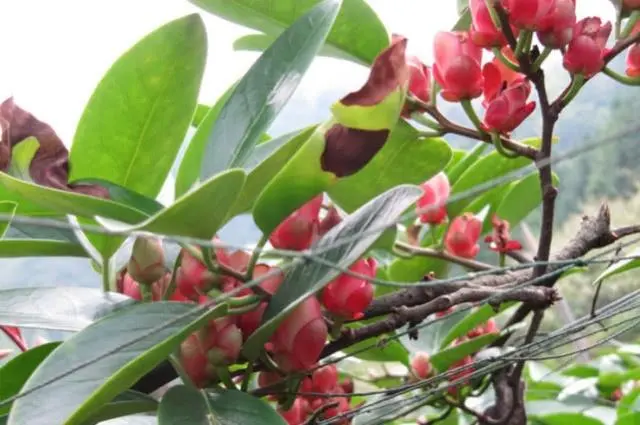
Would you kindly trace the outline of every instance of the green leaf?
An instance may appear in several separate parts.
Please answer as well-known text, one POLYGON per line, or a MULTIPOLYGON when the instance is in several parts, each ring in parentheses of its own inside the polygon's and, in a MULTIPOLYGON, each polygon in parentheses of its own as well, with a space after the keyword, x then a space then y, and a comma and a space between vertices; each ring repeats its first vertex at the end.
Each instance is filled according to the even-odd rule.
POLYGON ((202 119, 197 123, 198 128, 191 139, 178 168, 175 184, 175 198, 178 198, 186 193, 198 179, 208 138, 217 122, 220 113, 222 109, 236 89, 237 83, 229 87, 226 91, 216 102, 214 106, 210 108, 198 104, 197 113, 203 114, 202 119), (206 111, 202 108, 207 108, 206 111))
POLYGON ((601 388, 610 389, 614 389, 619 387, 627 381, 632 380, 640 380, 640 368, 634 368, 636 369, 631 369, 624 372, 615 372, 601 373, 598 380, 598 386, 601 388))
POLYGON ((78 124, 70 154, 70 181, 88 178, 97 178, 107 180, 149 197, 155 197, 159 192, 171 168, 182 143, 197 104, 197 99, 206 61, 207 45, 206 30, 199 14, 191 14, 168 23, 149 34, 137 43, 114 63, 98 85, 88 103, 78 124))
POLYGON ((372 200, 350 215, 321 238, 313 247, 312 253, 324 262, 299 263, 289 270, 283 282, 270 301, 262 319, 262 326, 250 336, 243 348, 243 352, 250 360, 255 358, 280 321, 307 297, 320 290, 341 273, 337 270, 322 263, 336 264, 341 267, 349 267, 367 251, 389 225, 395 223, 404 210, 418 199, 423 192, 418 186, 402 185, 388 191, 372 200), (341 243, 342 239, 347 239, 341 243))
POLYGON ((420 352, 425 352, 431 356, 435 355, 440 349, 442 342, 453 328, 466 316, 467 312, 462 310, 458 310, 451 313, 442 318, 431 318, 426 322, 424 327, 418 332, 418 340, 412 340, 405 334, 400 337, 401 342, 413 353, 420 352))
POLYGON ((205 117, 209 112, 211 108, 210 106, 205 105, 201 104, 197 104, 196 109, 191 122, 191 126, 196 127, 198 127, 203 121, 205 117))
POLYGON ((226 314, 227 306, 222 304, 203 314, 194 305, 172 302, 157 302, 134 305, 104 318, 71 337, 54 350, 28 380, 22 391, 26 392, 47 382, 47 391, 34 391, 16 400, 10 413, 8 425, 30 424, 35 425, 65 424, 69 425, 82 424, 103 406, 129 387, 164 359, 191 333, 213 318, 226 314), (50 394, 64 394, 64 403, 50 394), (75 371, 64 376, 60 376, 64 371, 75 371))
POLYGON ((578 363, 579 364, 574 364, 562 371, 562 375, 582 378, 597 377, 599 374, 599 369, 593 365, 578 363))
POLYGON ((228 168, 242 166, 251 154, 258 140, 290 98, 328 34, 340 8, 341 1, 325 0, 297 19, 288 29, 284 31, 269 49, 262 54, 233 90, 231 96, 221 109, 207 141, 200 171, 200 179, 205 180, 228 168))
POLYGON ((496 311, 489 305, 484 305, 476 309, 465 317, 453 327, 441 343, 440 348, 444 349, 447 346, 452 343, 455 339, 465 335, 478 326, 486 323, 490 319, 514 307, 518 303, 514 302, 508 302, 501 305, 498 311, 496 311))
MULTIPOLYGON (((497 208, 496 213, 500 218, 508 221, 513 228, 523 220, 536 208, 541 204, 542 199, 539 176, 537 172, 532 173, 511 186, 509 191, 505 194, 497 208)), ((552 176, 554 186, 558 187, 559 179, 554 172, 552 176)))
POLYGON ((352 175, 342 178, 328 190, 329 197, 347 212, 353 211, 374 197, 400 184, 421 184, 442 170, 450 160, 452 155, 451 149, 443 139, 436 138, 430 139, 420 138, 419 133, 412 127, 401 120, 394 128, 384 146, 363 169, 352 175))
POLYGON ((451 346, 432 355, 430 360, 435 369, 441 372, 443 372, 456 362, 461 360, 467 356, 472 355, 479 351, 496 340, 501 337, 499 333, 495 333, 491 334, 485 334, 468 340, 454 346, 451 346))
MULTIPOLYGON (((9 398, 19 393, 24 384, 34 371, 40 364, 60 343, 58 342, 51 342, 33 348, 15 357, 0 368, 0 382, 3 382, 0 386, 0 402, 9 398)), ((11 404, 0 406, 0 415, 6 414, 10 411, 11 404)))
POLYGON ((102 422, 98 425, 158 425, 157 419, 155 415, 143 414, 138 414, 136 415, 132 415, 111 419, 102 422))
MULTIPOLYGON (((530 159, 522 157, 514 158, 507 158, 496 151, 494 151, 474 162, 460 177, 453 185, 451 191, 452 195, 459 195, 473 189, 474 187, 504 176, 519 169, 526 167, 532 163, 530 159)), ((449 202, 447 209, 450 216, 457 216, 473 201, 474 197, 466 197, 450 203, 449 202)), ((532 138, 521 142, 531 146, 538 147, 540 143, 540 138, 532 138)))
POLYGON ((140 194, 134 191, 122 186, 103 179, 82 179, 73 183, 90 184, 98 185, 108 190, 110 199, 121 204, 132 207, 148 215, 152 215, 164 208, 164 205, 152 198, 140 194))
POLYGON ((457 0, 457 4, 456 4, 458 15, 462 15, 467 11, 469 3, 469 0, 457 0))
MULTIPOLYGON (((235 51, 240 51, 261 52, 265 50, 277 39, 277 35, 263 34, 250 34, 241 37, 235 40, 232 46, 235 51)), ((319 51, 317 56, 320 56, 351 61, 352 57, 341 50, 334 48, 329 44, 325 44, 319 51)))
POLYGON ((60 190, 22 181, 0 171, 0 183, 8 190, 30 201, 47 207, 62 214, 68 214, 86 217, 100 216, 131 223, 137 222, 147 217, 144 213, 136 209, 108 200, 67 191, 60 190))
MULTIPOLYGON (((593 283, 595 285, 599 284, 609 277, 629 271, 640 267, 640 258, 630 258, 623 260, 619 261, 609 267, 600 274, 593 283)), ((636 248, 629 253, 628 257, 636 257, 640 255, 640 248, 636 248)))
POLYGON ((591 417, 585 415, 581 413, 556 413, 542 416, 534 415, 530 415, 534 418, 542 425, 564 425, 569 424, 592 425, 604 425, 603 422, 591 417))
MULTIPOLYGON (((383 24, 365 0, 347 0, 342 6, 339 14, 326 40, 326 45, 332 49, 342 52, 342 57, 347 57, 356 62, 365 65, 371 64, 376 56, 389 45, 389 37, 383 24)), ((240 25, 248 27, 271 36, 279 34, 282 30, 291 26, 294 22, 314 5, 318 4, 321 0, 289 0, 279 1, 277 7, 273 7, 270 3, 252 0, 191 0, 191 2, 224 19, 240 25)))
POLYGON ((30 174, 30 165, 36 153, 40 147, 40 142, 33 136, 27 138, 13 146, 11 150, 11 161, 7 173, 19 179, 31 182, 33 181, 30 174))
POLYGON ((256 224, 264 234, 268 235, 277 227, 279 223, 296 209, 335 183, 337 179, 333 173, 322 170, 320 164, 320 159, 325 147, 325 133, 332 125, 331 121, 320 125, 316 129, 279 172, 266 186, 254 203, 253 217, 256 224))
POLYGON ((42 329, 50 329, 68 331, 78 331, 88 326, 96 320, 116 310, 131 304, 135 301, 125 295, 114 293, 105 293, 98 289, 78 287, 38 287, 36 288, 21 288, 0 290, 0 324, 4 325, 42 329))
POLYGON ((0 215, 5 216, 0 221, 0 239, 4 238, 13 218, 18 205, 17 203, 9 201, 0 201, 0 215))
POLYGON ((618 405, 617 413, 619 418, 620 417, 634 413, 636 414, 640 414, 640 388, 637 387, 627 394, 623 396, 618 405))
POLYGON ((154 398, 149 395, 130 390, 128 390, 118 396, 110 402, 102 406, 89 420, 84 422, 83 425, 96 424, 104 425, 104 421, 115 418, 132 415, 140 413, 155 412, 158 407, 158 403, 154 398))
POLYGON ((80 245, 68 242, 55 240, 21 239, 4 239, 0 241, 0 258, 40 257, 88 257, 87 253, 80 245))
POLYGON ((456 23, 453 27, 453 31, 468 31, 471 26, 471 14, 469 9, 465 8, 461 14, 460 12, 460 17, 456 23))
POLYGON ((299 132, 291 133, 258 145, 244 167, 250 170, 243 188, 236 201, 232 211, 228 216, 231 217, 251 210, 256 199, 265 187, 285 165, 311 135, 315 129, 315 125, 299 132))
POLYGON ((199 391, 193 388, 184 386, 174 386, 166 393, 161 402, 158 417, 158 425, 205 425, 209 424, 224 425, 248 425, 252 424, 271 425, 287 425, 284 420, 268 403, 247 393, 235 390, 205 390, 199 391))
POLYGON ((623 415, 619 415, 615 423, 615 425, 637 425, 640 421, 640 412, 633 412, 623 415))
POLYGON ((230 169, 213 177, 194 190, 187 193, 168 207, 160 211, 140 224, 132 226, 125 226, 115 223, 109 223, 108 228, 130 231, 142 231, 196 238, 211 239, 225 222, 229 211, 233 206, 244 184, 246 175, 242 169, 230 169))
MULTIPOLYGON (((345 354, 351 354, 355 357, 365 361, 386 362, 400 362, 409 368, 409 354, 406 348, 396 339, 388 339, 383 336, 376 338, 371 338, 360 342, 347 348, 342 350, 345 354)), ((354 323, 348 327, 356 328, 361 326, 354 323)))

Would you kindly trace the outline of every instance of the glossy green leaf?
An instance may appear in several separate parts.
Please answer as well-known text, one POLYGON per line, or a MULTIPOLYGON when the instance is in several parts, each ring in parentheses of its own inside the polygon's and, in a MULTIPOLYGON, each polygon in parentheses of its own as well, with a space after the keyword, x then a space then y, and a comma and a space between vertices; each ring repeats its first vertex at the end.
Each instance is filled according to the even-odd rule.
POLYGON ((0 183, 7 189, 32 202, 45 206, 62 214, 69 214, 87 217, 100 216, 126 222, 135 223, 147 217, 142 211, 108 200, 67 191, 60 190, 31 183, 19 180, 7 174, 0 172, 0 183))
POLYGON ((78 124, 70 154, 70 181, 88 178, 97 178, 111 181, 146 196, 155 197, 163 185, 181 146, 195 110, 206 60, 207 44, 206 31, 200 15, 192 14, 168 23, 149 34, 137 43, 114 63, 98 85, 88 103, 78 124))
POLYGON ((600 388, 610 389, 614 389, 620 387, 624 383, 631 380, 640 380, 640 367, 621 372, 611 372, 601 373, 598 380, 598 384, 600 388))
POLYGON ((460 15, 460 16, 456 23, 453 27, 453 31, 465 31, 469 30, 472 21, 471 18, 471 14, 469 9, 465 8, 460 15))
MULTIPOLYGON (((248 34, 235 40, 232 46, 235 51, 240 51, 261 52, 265 50, 277 39, 277 35, 265 34, 248 34)), ((352 57, 341 50, 336 48, 329 44, 325 44, 318 53, 318 56, 347 60, 352 60, 352 57)))
POLYGON ((0 201, 0 213, 3 217, 0 220, 0 239, 4 238, 6 232, 9 227, 14 215, 18 205, 14 202, 8 201, 0 201))
MULTIPOLYGON (((533 172, 510 187, 510 190, 503 197, 501 203, 497 206, 496 213, 500 218, 508 221, 513 228, 523 220, 536 208, 541 205, 542 199, 539 176, 537 172, 533 172)), ((558 187, 559 179, 555 173, 552 175, 554 186, 558 187)))
POLYGON ((258 145, 245 165, 246 169, 250 170, 243 188, 237 199, 232 211, 229 217, 252 210, 255 201, 264 188, 286 164, 311 135, 316 130, 314 126, 299 132, 286 134, 280 137, 258 145))
POLYGON ((518 303, 514 302, 508 302, 501 305, 498 311, 495 311, 491 305, 484 305, 476 309, 465 317, 453 327, 441 343, 440 347, 444 348, 453 342, 455 339, 463 336, 478 326, 485 324, 488 320, 514 307, 518 303))
POLYGON ((87 257, 86 251, 78 244, 63 241, 53 240, 23 239, 4 239, 0 241, 0 258, 38 257, 87 257))
MULTIPOLYGON (((51 342, 33 348, 15 357, 0 368, 0 381, 3 385, 0 385, 0 402, 18 394, 21 389, 27 380, 44 359, 59 345, 59 342, 51 342)), ((0 415, 6 414, 10 411, 11 404, 0 406, 0 415)))
POLYGON ((272 298, 263 316, 261 327, 249 337, 242 350, 248 358, 255 358, 280 321, 306 298, 322 288, 340 274, 339 270, 324 264, 326 262, 347 268, 363 255, 389 225, 395 223, 404 210, 418 199, 422 192, 418 186, 402 185, 386 192, 372 200, 350 215, 327 233, 313 246, 322 262, 300 263, 289 270, 282 284, 272 298))
POLYGON ((232 169, 215 176, 194 190, 187 193, 171 205, 136 226, 122 226, 110 223, 109 227, 120 230, 133 230, 206 239, 211 239, 218 230, 223 226, 230 210, 233 206, 245 182, 245 172, 240 169, 232 169))
MULTIPOLYGON (((396 339, 387 339, 383 336, 368 339, 348 347, 341 351, 347 354, 351 354, 355 357, 365 361, 386 362, 400 362, 409 368, 409 354, 406 348, 396 339)), ((354 328, 360 327, 355 324, 350 326, 354 328)))
POLYGON ((235 390, 198 390, 185 386, 174 386, 166 393, 161 402, 158 414, 158 425, 206 425, 215 423, 217 425, 249 425, 253 424, 270 425, 286 425, 284 419, 266 402, 247 393, 235 390))
MULTIPOLYGON (((507 158, 496 151, 494 151, 477 160, 469 167, 464 172, 452 187, 451 192, 454 195, 460 195, 472 189, 476 186, 492 181, 531 164, 533 162, 525 157, 511 158, 507 158)), ((473 201, 474 197, 466 197, 450 203, 446 206, 450 216, 457 216, 473 201)), ((531 146, 538 147, 540 143, 540 138, 532 138, 521 142, 531 146)))
POLYGON ((202 104, 198 104, 195 111, 192 119, 191 124, 193 127, 197 127, 202 123, 204 119, 211 109, 213 107, 206 105, 202 104))
POLYGON ((69 331, 78 331, 88 326, 96 320, 116 310, 131 305, 135 301, 125 295, 114 293, 105 293, 98 289, 78 287, 38 287, 36 288, 21 288, 0 290, 0 324, 20 327, 69 331))
POLYGON ((118 395, 118 396, 110 402, 101 407, 97 412, 92 415, 89 420, 84 422, 83 425, 98 424, 103 425, 105 421, 115 418, 132 415, 140 413, 155 412, 158 408, 159 403, 154 398, 149 395, 130 390, 118 395))
POLYGON ((597 377, 599 374, 599 369, 592 365, 580 363, 572 365, 566 369, 562 371, 562 375, 582 378, 597 377))
POLYGON ((452 155, 450 160, 444 170, 445 174, 450 178, 450 184, 452 179, 449 177, 452 169, 454 169, 467 155, 467 151, 460 149, 452 148, 452 155))
MULTIPOLYGON (((383 24, 365 0, 347 0, 343 4, 339 14, 327 38, 326 43, 331 49, 343 52, 343 57, 348 57, 355 62, 367 65, 371 64, 376 56, 389 45, 389 36, 383 24)), ((321 0, 286 0, 278 2, 278 7, 274 7, 269 3, 263 1, 249 0, 191 0, 191 2, 224 19, 250 28, 269 35, 277 35, 284 29, 290 27, 294 22, 314 5, 318 4, 321 0)))
MULTIPOLYGON (((616 262, 601 273, 596 279, 593 283, 595 285, 602 282, 606 279, 612 276, 626 272, 640 267, 640 258, 630 258, 616 262)), ((640 248, 636 248, 630 252, 627 256, 630 257, 636 257, 640 256, 640 248)))
POLYGON ((111 419, 102 422, 98 425, 158 425, 157 419, 155 415, 143 414, 138 414, 136 415, 132 415, 111 419))
POLYGON ((202 116, 197 125, 198 127, 191 139, 178 168, 175 184, 175 198, 178 198, 186 193, 198 179, 208 138, 217 122, 220 112, 231 96, 236 88, 237 84, 232 84, 211 108, 199 105, 196 111, 196 117, 199 112, 202 116))
POLYGON ((48 382, 47 391, 35 391, 15 400, 9 419, 8 425, 26 424, 35 425, 65 424, 69 425, 82 424, 103 406, 129 387, 169 355, 183 339, 211 319, 226 314, 226 304, 222 304, 203 314, 191 304, 168 302, 158 302, 133 305, 94 323, 64 342, 50 354, 24 385, 23 392, 48 382), (51 394, 64 394, 64 402, 52 397, 51 394), (70 370, 75 371, 65 376, 59 375, 70 370))
POLYGON ((457 345, 448 347, 432 355, 430 360, 435 369, 441 372, 447 370, 450 366, 466 357, 476 353, 499 338, 501 334, 497 333, 493 334, 485 334, 465 341, 457 345))
POLYGON ((545 416, 530 415, 537 420, 540 425, 564 425, 569 424, 592 425, 606 425, 596 419, 580 413, 553 413, 555 414, 543 415, 545 416))
POLYGON ((253 217, 256 224, 264 234, 269 234, 276 228, 279 223, 296 209, 335 183, 337 179, 333 173, 321 170, 320 159, 325 147, 325 133, 331 126, 333 122, 329 121, 319 126, 287 163, 266 186, 254 203, 253 217))
POLYGON ((640 421, 640 412, 633 412, 623 415, 619 415, 615 423, 615 425, 637 425, 640 421))
POLYGON ((12 147, 11 152, 11 159, 7 173, 15 177, 29 182, 33 181, 30 174, 30 166, 33 159, 40 146, 39 141, 34 137, 29 137, 12 147))
POLYGON ((223 106, 207 139, 200 171, 200 179, 205 180, 226 169, 234 167, 241 167, 251 154, 261 136, 290 98, 323 43, 333 24, 342 2, 334 0, 325 0, 295 20, 293 24, 283 32, 270 48, 264 52, 235 87, 227 102, 223 106))
POLYGON ((374 197, 400 184, 421 184, 442 170, 451 159, 451 149, 443 139, 421 139, 416 129, 401 121, 394 128, 384 146, 365 167, 353 175, 342 178, 328 190, 329 196, 343 209, 348 212, 353 211, 374 197))
POLYGON ((618 419, 615 425, 635 425, 640 422, 640 388, 636 387, 631 391, 623 396, 618 404, 617 411, 617 415, 618 419))
POLYGON ((148 197, 122 186, 106 180, 100 179, 83 179, 73 183, 90 184, 99 185, 108 190, 110 199, 121 204, 132 207, 146 214, 151 215, 156 213, 165 207, 164 205, 152 198, 148 197))
POLYGON ((453 328, 467 315, 466 311, 459 310, 451 313, 442 318, 433 317, 428 319, 418 332, 418 340, 411 339, 405 334, 399 337, 404 346, 408 348, 410 352, 414 353, 419 352, 425 352, 430 355, 436 354, 440 349, 442 342, 453 328))

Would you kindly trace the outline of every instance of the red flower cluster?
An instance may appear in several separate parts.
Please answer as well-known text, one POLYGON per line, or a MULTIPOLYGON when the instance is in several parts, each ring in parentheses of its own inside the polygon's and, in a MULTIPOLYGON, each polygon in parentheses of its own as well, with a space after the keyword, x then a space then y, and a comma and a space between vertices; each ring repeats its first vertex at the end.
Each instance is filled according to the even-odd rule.
POLYGON ((516 251, 522 249, 522 246, 520 242, 516 240, 512 240, 509 233, 510 227, 509 223, 505 220, 501 220, 496 214, 492 218, 493 233, 485 237, 485 242, 489 244, 489 248, 492 250, 503 254, 512 251, 516 251))
MULTIPOLYGON (((289 409, 285 410, 281 407, 277 410, 289 425, 301 425, 315 412, 322 409, 322 413, 318 419, 329 420, 350 411, 350 399, 348 395, 354 392, 353 380, 348 379, 338 382, 338 371, 334 363, 317 369, 310 376, 303 379, 299 389, 300 394, 289 409), (317 394, 333 394, 333 397, 322 396, 317 394)), ((282 377, 273 372, 261 372, 258 378, 260 388, 282 381, 282 377)), ((344 425, 349 424, 350 420, 346 418, 335 423, 344 425)))

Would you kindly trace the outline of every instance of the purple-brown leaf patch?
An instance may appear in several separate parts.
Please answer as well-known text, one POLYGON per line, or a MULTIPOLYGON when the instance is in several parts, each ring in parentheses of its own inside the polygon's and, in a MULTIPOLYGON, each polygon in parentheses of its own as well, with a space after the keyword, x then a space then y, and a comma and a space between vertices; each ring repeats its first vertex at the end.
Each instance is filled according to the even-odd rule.
POLYGON ((389 135, 390 130, 376 130, 374 131, 349 128, 339 124, 334 124, 325 134, 325 148, 321 158, 321 166, 324 171, 328 171, 339 177, 345 177, 354 174, 363 168, 379 151, 384 145, 389 135))

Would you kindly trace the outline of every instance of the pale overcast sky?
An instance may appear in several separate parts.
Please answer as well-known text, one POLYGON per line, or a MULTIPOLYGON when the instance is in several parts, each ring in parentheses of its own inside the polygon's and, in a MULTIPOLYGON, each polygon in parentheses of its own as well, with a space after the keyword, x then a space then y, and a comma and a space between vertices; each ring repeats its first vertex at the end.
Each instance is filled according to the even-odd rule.
MULTIPOLYGON (((256 54, 232 51, 231 44, 237 37, 251 32, 247 29, 231 24, 201 10, 185 0, 59 0, 0 0, 0 39, 2 43, 2 56, 0 68, 0 100, 14 94, 17 103, 52 125, 67 144, 72 139, 76 123, 93 89, 113 61, 140 38, 166 22, 200 10, 206 24, 210 46, 208 64, 201 93, 201 102, 211 103, 234 81, 245 71, 256 58, 256 54)), ((439 30, 447 30, 455 21, 455 0, 368 0, 391 32, 400 32, 410 38, 409 49, 428 62, 431 58, 433 34, 439 30)), ((296 94, 298 98, 313 103, 318 93, 340 89, 350 90, 358 87, 367 73, 360 66, 329 59, 319 59, 315 63, 296 94)), ((606 12, 611 17, 612 9, 608 0, 579 0, 580 15, 606 12)))

